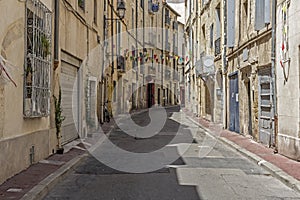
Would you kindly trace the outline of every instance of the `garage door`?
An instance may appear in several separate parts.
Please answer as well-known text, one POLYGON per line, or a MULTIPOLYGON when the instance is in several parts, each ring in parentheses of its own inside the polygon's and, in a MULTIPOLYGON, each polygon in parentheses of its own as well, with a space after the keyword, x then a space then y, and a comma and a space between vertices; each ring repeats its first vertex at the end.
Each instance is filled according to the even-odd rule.
POLYGON ((76 79, 77 74, 78 70, 78 67, 69 63, 65 61, 62 61, 61 66, 62 64, 61 71, 61 79, 62 103, 62 107, 63 111, 62 114, 65 118, 62 125, 62 144, 65 144, 77 138, 78 138, 78 132, 76 128, 76 124, 74 123, 78 123, 78 88, 79 86, 78 79, 76 79))

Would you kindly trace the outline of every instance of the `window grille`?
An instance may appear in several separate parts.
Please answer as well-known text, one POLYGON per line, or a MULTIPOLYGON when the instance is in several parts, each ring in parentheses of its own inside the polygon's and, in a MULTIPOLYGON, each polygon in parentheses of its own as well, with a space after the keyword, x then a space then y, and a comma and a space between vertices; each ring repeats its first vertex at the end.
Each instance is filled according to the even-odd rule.
POLYGON ((52 20, 52 13, 47 7, 38 0, 28 0, 26 3, 25 45, 24 75, 24 107, 23 112, 25 117, 41 117, 48 116, 50 112, 50 79, 51 71, 50 73, 51 63, 51 44, 52 26, 51 28, 52 20))

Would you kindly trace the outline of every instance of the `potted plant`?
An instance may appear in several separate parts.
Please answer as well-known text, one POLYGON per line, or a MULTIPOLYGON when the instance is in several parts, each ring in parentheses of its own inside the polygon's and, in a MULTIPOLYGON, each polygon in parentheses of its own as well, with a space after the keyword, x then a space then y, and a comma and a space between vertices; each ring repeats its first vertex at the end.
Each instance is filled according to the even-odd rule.
POLYGON ((58 142, 58 146, 57 151, 58 154, 62 154, 64 150, 62 146, 61 145, 61 137, 62 139, 61 132, 61 128, 62 124, 66 117, 62 116, 61 99, 61 89, 59 86, 59 95, 57 99, 57 97, 53 95, 55 106, 55 116, 56 134, 58 142))

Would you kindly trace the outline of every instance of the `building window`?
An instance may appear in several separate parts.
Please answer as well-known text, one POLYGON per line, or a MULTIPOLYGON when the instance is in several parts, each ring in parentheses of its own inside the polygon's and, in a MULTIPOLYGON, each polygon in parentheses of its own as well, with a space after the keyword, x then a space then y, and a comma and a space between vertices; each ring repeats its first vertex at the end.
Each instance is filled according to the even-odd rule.
POLYGON ((143 10, 144 8, 144 0, 140 0, 140 5, 143 10))
POLYGON ((85 0, 78 0, 78 6, 82 9, 84 10, 85 8, 85 0))
POLYGON ((97 23, 97 0, 94 0, 94 19, 93 20, 96 25, 97 23))
POLYGON ((48 116, 50 112, 50 69, 52 61, 51 56, 51 49, 52 43, 51 39, 52 33, 52 14, 46 6, 39 1, 33 0, 26 1, 26 6, 25 43, 24 77, 24 108, 23 112, 25 117, 41 117, 48 116))

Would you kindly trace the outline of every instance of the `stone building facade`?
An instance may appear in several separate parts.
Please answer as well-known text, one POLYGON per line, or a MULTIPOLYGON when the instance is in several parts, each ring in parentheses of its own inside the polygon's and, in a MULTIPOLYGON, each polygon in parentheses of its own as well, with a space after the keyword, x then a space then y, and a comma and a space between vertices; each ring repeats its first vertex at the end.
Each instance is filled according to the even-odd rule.
POLYGON ((277 22, 276 33, 276 84, 278 124, 278 152, 296 160, 300 160, 299 147, 299 129, 300 131, 299 122, 300 115, 299 112, 299 88, 300 78, 299 80, 300 67, 299 69, 300 63, 299 56, 300 51, 299 47, 300 41, 299 23, 297 23, 300 15, 300 9, 298 3, 299 2, 286 0, 278 0, 277 5, 276 18, 277 22))
POLYGON ((103 16, 99 15, 103 12, 103 1, 88 1, 66 0, 61 1, 47 0, 29 0, 27 1, 1 1, 1 24, 0 39, 1 43, 0 50, 1 54, 0 61, 1 65, 0 78, 0 110, 1 114, 0 133, 0 146, 1 152, 0 161, 2 168, 0 175, 0 183, 34 163, 54 153, 63 145, 79 137, 84 137, 87 132, 98 127, 97 114, 100 118, 101 112, 98 108, 102 101, 99 94, 95 95, 99 88, 98 84, 101 80, 101 67, 100 63, 102 50, 98 46, 103 37, 103 16), (61 89, 61 104, 62 114, 65 118, 60 134, 57 134, 55 119, 55 97, 58 98, 61 89))
POLYGON ((271 33, 272 29, 271 14, 272 1, 259 1, 248 0, 244 1, 228 1, 226 17, 227 21, 227 28, 226 32, 227 36, 227 46, 226 57, 228 62, 224 72, 226 75, 226 119, 229 130, 245 135, 250 135, 255 139, 267 145, 274 145, 274 129, 273 96, 271 67, 272 63, 271 55, 272 35, 271 33))

